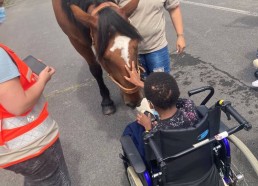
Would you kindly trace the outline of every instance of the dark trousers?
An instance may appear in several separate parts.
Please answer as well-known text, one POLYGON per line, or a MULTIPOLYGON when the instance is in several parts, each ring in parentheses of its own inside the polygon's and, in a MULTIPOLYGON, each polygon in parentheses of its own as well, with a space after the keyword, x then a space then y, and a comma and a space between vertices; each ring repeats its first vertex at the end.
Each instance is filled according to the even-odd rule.
POLYGON ((40 155, 31 159, 11 166, 4 169, 6 169, 15 172, 15 173, 23 175, 25 179, 24 182, 24 186, 69 186, 72 184, 71 183, 68 171, 63 154, 62 148, 59 139, 44 152, 40 155))
POLYGON ((145 151, 144 153, 144 149, 143 132, 145 131, 144 127, 137 123, 137 121, 135 121, 127 125, 123 133, 123 136, 129 135, 133 141, 142 158, 144 159, 142 160, 146 159, 144 157, 145 151))

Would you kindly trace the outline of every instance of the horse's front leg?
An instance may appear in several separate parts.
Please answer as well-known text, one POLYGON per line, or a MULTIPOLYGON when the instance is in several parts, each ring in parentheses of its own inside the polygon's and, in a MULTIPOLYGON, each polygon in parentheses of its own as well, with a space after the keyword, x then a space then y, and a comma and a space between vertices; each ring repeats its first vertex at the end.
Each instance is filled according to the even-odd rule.
POLYGON ((75 39, 71 38, 69 38, 71 42, 74 47, 84 58, 87 62, 88 63, 91 74, 93 75, 97 82, 99 87, 102 98, 101 107, 102 105, 102 111, 104 115, 109 115, 115 113, 116 109, 116 108, 113 101, 111 100, 109 91, 104 82, 103 78, 103 74, 101 66, 100 66, 96 60, 96 58, 90 46, 84 45, 79 42, 75 39))

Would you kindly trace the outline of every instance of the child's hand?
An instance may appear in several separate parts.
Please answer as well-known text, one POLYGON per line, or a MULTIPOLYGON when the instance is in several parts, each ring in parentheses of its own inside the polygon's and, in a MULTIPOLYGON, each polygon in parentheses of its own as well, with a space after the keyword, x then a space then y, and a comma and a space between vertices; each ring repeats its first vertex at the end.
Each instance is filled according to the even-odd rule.
POLYGON ((145 130, 150 130, 152 129, 151 122, 151 116, 149 112, 147 117, 146 115, 142 113, 138 113, 140 114, 137 114, 137 122, 145 128, 145 130))

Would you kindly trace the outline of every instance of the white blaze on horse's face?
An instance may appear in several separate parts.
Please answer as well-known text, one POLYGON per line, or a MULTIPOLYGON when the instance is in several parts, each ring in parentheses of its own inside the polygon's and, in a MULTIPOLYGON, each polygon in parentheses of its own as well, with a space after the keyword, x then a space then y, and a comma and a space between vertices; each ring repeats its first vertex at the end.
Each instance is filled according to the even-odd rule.
POLYGON ((117 49, 120 49, 121 51, 121 56, 124 60, 126 63, 126 65, 130 67, 129 58, 129 43, 131 39, 129 37, 123 36, 117 36, 114 41, 114 45, 110 48, 110 51, 113 52, 117 49))

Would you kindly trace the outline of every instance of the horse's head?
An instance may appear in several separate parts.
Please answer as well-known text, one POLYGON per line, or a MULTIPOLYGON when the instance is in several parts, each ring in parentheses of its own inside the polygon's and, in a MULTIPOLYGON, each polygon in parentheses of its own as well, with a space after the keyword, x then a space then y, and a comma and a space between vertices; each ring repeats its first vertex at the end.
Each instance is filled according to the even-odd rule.
POLYGON ((103 0, 96 0, 84 11, 75 5, 70 5, 71 9, 76 20, 86 26, 90 28, 92 43, 99 61, 102 66, 107 72, 113 81, 118 85, 121 90, 122 96, 126 105, 134 107, 138 104, 142 97, 142 95, 139 88, 125 80, 124 76, 129 76, 124 66, 127 65, 130 69, 132 65, 132 61, 138 62, 138 43, 142 38, 134 27, 128 22, 128 17, 133 11, 137 6, 139 0, 133 0, 124 7, 122 8, 118 7, 115 3, 103 0))

